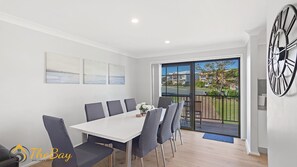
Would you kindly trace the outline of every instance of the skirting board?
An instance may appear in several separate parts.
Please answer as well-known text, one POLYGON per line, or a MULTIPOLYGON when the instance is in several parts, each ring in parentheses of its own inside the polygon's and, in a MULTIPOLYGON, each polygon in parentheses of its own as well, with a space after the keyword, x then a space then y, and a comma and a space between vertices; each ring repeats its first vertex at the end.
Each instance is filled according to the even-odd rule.
POLYGON ((268 149, 267 148, 259 147, 258 149, 261 154, 267 154, 268 153, 268 149))
POLYGON ((249 148, 249 144, 247 140, 245 140, 245 144, 247 153, 249 155, 260 156, 260 153, 258 152, 251 152, 251 150, 249 148))

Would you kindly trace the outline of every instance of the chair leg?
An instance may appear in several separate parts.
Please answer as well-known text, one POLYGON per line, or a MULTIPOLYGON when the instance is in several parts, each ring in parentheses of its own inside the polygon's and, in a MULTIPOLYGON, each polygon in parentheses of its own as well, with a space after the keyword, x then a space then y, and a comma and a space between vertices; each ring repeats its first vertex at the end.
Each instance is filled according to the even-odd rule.
MULTIPOLYGON (((112 155, 110 157, 110 161, 113 161, 109 163, 111 164, 111 167, 113 167, 115 166, 115 159, 116 161, 115 156, 115 149, 113 149, 112 155)), ((112 144, 108 144, 108 147, 113 148, 113 145, 112 144)))
POLYGON ((116 161, 116 151, 114 150, 112 154, 113 160, 113 167, 115 167, 116 161))
POLYGON ((174 135, 174 133, 172 133, 172 140, 174 144, 174 149, 176 153, 177 150, 176 145, 176 141, 174 135))
POLYGON ((157 148, 156 146, 155 151, 157 163, 157 167, 159 167, 159 158, 157 157, 159 157, 157 148))
POLYGON ((111 154, 108 159, 109 159, 109 167, 113 167, 113 154, 111 154))
POLYGON ((175 142, 177 139, 177 131, 174 132, 175 136, 175 142))
POLYGON ((163 162, 163 166, 166 167, 166 164, 164 152, 163 144, 161 144, 161 149, 163 162))
POLYGON ((181 143, 181 145, 183 145, 182 134, 181 136, 181 131, 182 130, 178 129, 179 134, 181 143))
POLYGON ((173 139, 171 138, 170 140, 171 148, 173 156, 174 158, 174 152, 173 143, 173 139))
POLYGON ((144 166, 143 158, 140 158, 141 163, 141 167, 145 167, 144 166))
POLYGON ((176 140, 173 139, 174 147, 176 153, 177 151, 176 140))

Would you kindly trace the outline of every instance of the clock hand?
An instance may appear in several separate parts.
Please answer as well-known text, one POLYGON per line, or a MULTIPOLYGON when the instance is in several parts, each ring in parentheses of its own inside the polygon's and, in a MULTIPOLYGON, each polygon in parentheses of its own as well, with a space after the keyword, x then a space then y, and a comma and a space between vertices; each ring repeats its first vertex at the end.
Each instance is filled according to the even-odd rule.
POLYGON ((294 40, 294 41, 287 45, 287 49, 289 50, 297 46, 297 39, 294 40))
POLYGON ((278 55, 284 51, 287 50, 288 51, 292 49, 297 46, 297 43, 294 42, 297 42, 297 39, 291 43, 287 45, 287 49, 285 49, 285 48, 280 51, 277 53, 273 53, 273 55, 278 55))

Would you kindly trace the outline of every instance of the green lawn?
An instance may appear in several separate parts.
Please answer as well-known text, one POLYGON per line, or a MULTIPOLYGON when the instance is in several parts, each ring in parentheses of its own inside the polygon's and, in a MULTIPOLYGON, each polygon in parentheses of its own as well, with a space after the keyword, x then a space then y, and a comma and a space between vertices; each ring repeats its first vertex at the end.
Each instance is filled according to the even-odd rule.
POLYGON ((227 123, 238 124, 239 119, 239 98, 230 98, 224 97, 224 101, 221 99, 216 99, 215 109, 218 114, 221 115, 223 114, 224 123, 227 123), (223 108, 224 110, 224 115, 223 112, 223 108), (238 122, 233 122, 236 121, 238 122), (223 105, 225 106, 222 106, 223 105))

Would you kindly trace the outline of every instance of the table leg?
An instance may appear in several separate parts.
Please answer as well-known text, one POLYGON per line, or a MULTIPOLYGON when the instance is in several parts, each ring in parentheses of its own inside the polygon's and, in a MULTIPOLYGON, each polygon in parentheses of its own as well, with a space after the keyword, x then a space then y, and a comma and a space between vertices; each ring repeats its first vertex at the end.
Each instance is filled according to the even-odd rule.
POLYGON ((126 165, 127 167, 131 167, 131 163, 132 151, 132 140, 131 140, 127 142, 126 145, 126 165))
POLYGON ((83 133, 82 134, 82 141, 83 143, 87 142, 87 134, 83 133))

